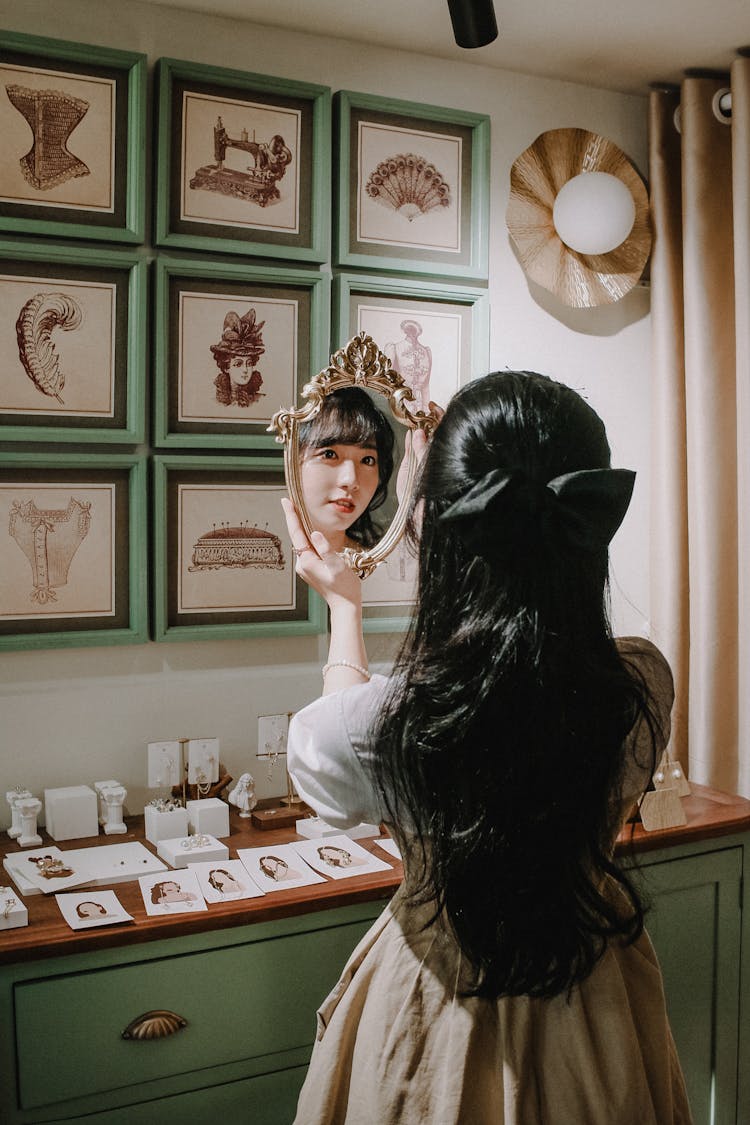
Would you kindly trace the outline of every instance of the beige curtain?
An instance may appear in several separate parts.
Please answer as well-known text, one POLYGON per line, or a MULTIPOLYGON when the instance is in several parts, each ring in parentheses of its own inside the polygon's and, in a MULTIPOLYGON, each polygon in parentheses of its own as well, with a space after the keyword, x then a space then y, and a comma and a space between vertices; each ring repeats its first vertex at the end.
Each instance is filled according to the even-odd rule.
POLYGON ((726 76, 691 71, 679 88, 653 88, 650 103, 650 178, 655 239, 651 265, 653 344, 652 514, 650 567, 653 637, 670 659, 677 683, 673 751, 695 781, 750 796, 750 284, 750 59, 744 51, 726 76), (723 91, 731 91, 731 120, 723 118, 718 101, 723 91))

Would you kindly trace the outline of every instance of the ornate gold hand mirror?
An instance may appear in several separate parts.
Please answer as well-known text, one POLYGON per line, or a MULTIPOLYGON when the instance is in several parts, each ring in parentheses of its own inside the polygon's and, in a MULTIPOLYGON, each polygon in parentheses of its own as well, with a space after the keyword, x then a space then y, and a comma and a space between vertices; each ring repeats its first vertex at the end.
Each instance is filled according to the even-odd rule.
POLYGON ((285 446, 286 485, 308 535, 320 529, 360 577, 366 577, 394 550, 403 534, 416 476, 417 463, 409 432, 421 428, 429 437, 439 422, 434 412, 417 409, 412 390, 368 334, 360 334, 331 356, 329 366, 311 379, 302 389, 303 406, 279 410, 268 427, 285 446))

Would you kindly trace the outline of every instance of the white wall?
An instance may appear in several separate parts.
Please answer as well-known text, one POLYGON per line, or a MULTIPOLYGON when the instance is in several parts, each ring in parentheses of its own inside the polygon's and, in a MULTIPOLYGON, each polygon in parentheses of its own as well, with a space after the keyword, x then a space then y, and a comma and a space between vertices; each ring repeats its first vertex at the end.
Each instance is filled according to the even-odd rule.
MULTIPOLYGON (((649 337, 647 292, 637 289, 615 306, 599 310, 566 312, 539 287, 529 286, 511 248, 504 222, 510 167, 515 157, 546 129, 570 126, 587 128, 613 139, 644 171, 646 166, 646 103, 644 99, 416 55, 148 5, 132 0, 12 0, 0 0, 0 23, 5 29, 144 52, 153 64, 161 55, 322 83, 328 86, 472 110, 492 116, 492 141, 490 253, 491 366, 536 369, 555 376, 583 391, 607 423, 616 464, 639 470, 634 504, 612 550, 615 620, 620 632, 648 632, 648 578, 644 546, 648 535, 649 429, 649 337)), ((296 709, 319 693, 324 638, 132 646, 0 654, 0 826, 8 821, 2 793, 20 783, 34 789, 116 777, 129 789, 129 810, 139 811, 145 798, 145 743, 183 736, 217 735, 221 739, 222 759, 235 777, 248 767, 258 778, 260 795, 279 793, 283 785, 267 783, 264 764, 256 762, 257 714, 296 709)), ((368 642, 373 660, 388 659, 395 639, 377 636, 368 642)))

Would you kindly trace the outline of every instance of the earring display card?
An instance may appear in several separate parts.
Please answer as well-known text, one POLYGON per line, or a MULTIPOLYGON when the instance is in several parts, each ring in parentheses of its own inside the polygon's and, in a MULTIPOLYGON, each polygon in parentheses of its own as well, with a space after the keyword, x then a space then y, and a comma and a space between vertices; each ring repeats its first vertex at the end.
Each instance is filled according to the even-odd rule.
POLYGON ((270 758, 275 759, 278 755, 286 753, 286 748, 290 716, 286 714, 278 715, 260 715, 258 721, 258 758, 270 758))
POLYGON ((150 743, 147 747, 148 763, 148 778, 147 783, 149 788, 159 788, 179 784, 181 780, 181 761, 180 742, 174 740, 150 743))
POLYGON ((216 903, 261 897, 265 894, 250 877, 242 862, 238 860, 226 860, 220 863, 210 862, 189 863, 188 869, 197 875, 201 892, 208 903, 216 903))
POLYGON ((12 854, 4 859, 4 867, 23 894, 51 893, 90 884, 93 880, 87 853, 92 849, 83 849, 77 853, 64 853, 58 848, 52 846, 28 852, 12 854), (70 854, 79 856, 86 852, 86 863, 78 861, 74 862, 69 858, 70 854))
POLYGON ((107 925, 120 924, 134 921, 133 917, 125 911, 114 892, 110 891, 88 892, 79 893, 57 894, 55 899, 65 920, 72 929, 77 930, 87 929, 107 925))
POLYGON ((296 843, 294 847, 298 854, 314 869, 333 879, 349 878, 368 873, 391 870, 391 865, 377 858, 345 835, 339 835, 321 840, 313 840, 296 843))
POLYGON ((680 826, 686 824, 686 814, 676 789, 667 788, 646 792, 642 797, 639 808, 643 828, 647 831, 660 830, 680 826))
POLYGON ((147 914, 152 915, 160 915, 208 910, 201 892, 197 876, 194 871, 182 870, 178 873, 170 872, 168 878, 161 875, 151 875, 140 877, 139 883, 147 914))
POLYGON ((238 849, 238 856, 253 880, 267 893, 325 882, 323 878, 309 867, 298 853, 293 845, 272 844, 267 848, 238 849))
POLYGON ((85 864, 95 885, 106 885, 134 880, 142 875, 168 870, 166 865, 139 842, 135 841, 77 850, 71 850, 63 853, 67 862, 79 867, 85 864))
POLYGON ((206 738, 204 739, 196 739, 188 741, 188 783, 193 784, 205 784, 219 781, 219 738, 206 738))

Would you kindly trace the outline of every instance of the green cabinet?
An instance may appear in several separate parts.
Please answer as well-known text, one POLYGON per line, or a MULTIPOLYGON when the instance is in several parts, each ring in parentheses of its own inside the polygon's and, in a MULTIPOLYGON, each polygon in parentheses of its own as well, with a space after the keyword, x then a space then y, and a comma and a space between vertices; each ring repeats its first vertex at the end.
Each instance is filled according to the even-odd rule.
POLYGON ((215 1125, 218 1120, 255 1122, 259 1125, 290 1125, 316 1031, 315 1010, 337 980, 344 961, 383 907, 382 901, 308 914, 295 918, 101 952, 7 966, 0 971, 0 1120, 6 1125, 77 1120, 116 1123, 215 1125), (182 1018, 186 1025, 165 1038, 123 1040, 122 1033, 138 1015, 163 1008, 182 1018))
POLYGON ((747 942, 743 942, 743 873, 747 855, 747 837, 712 840, 647 856, 641 862, 640 871, 646 895, 652 906, 646 922, 662 968, 669 1015, 696 1125, 746 1125, 750 1120, 750 1107, 739 1086, 750 1063, 747 1038, 742 1042, 743 1021, 750 1019, 746 968, 743 991, 742 959, 749 966, 747 942))
MULTIPOLYGON (((0 966, 0 1121, 5 1125, 85 1121, 110 1125, 235 1125, 290 1125, 315 1035, 315 1009, 334 984, 348 955, 381 911, 382 900, 314 911, 276 921, 231 925, 219 930, 0 966), (124 1040, 121 1033, 136 1016, 153 1009, 168 1009, 187 1021, 184 1028, 165 1038, 141 1041, 124 1040)), ((647 922, 662 968, 670 1017, 689 1092, 696 1125, 749 1125, 750 1117, 750 926, 743 898, 750 833, 740 832, 642 853, 636 869, 652 905, 647 922)))

